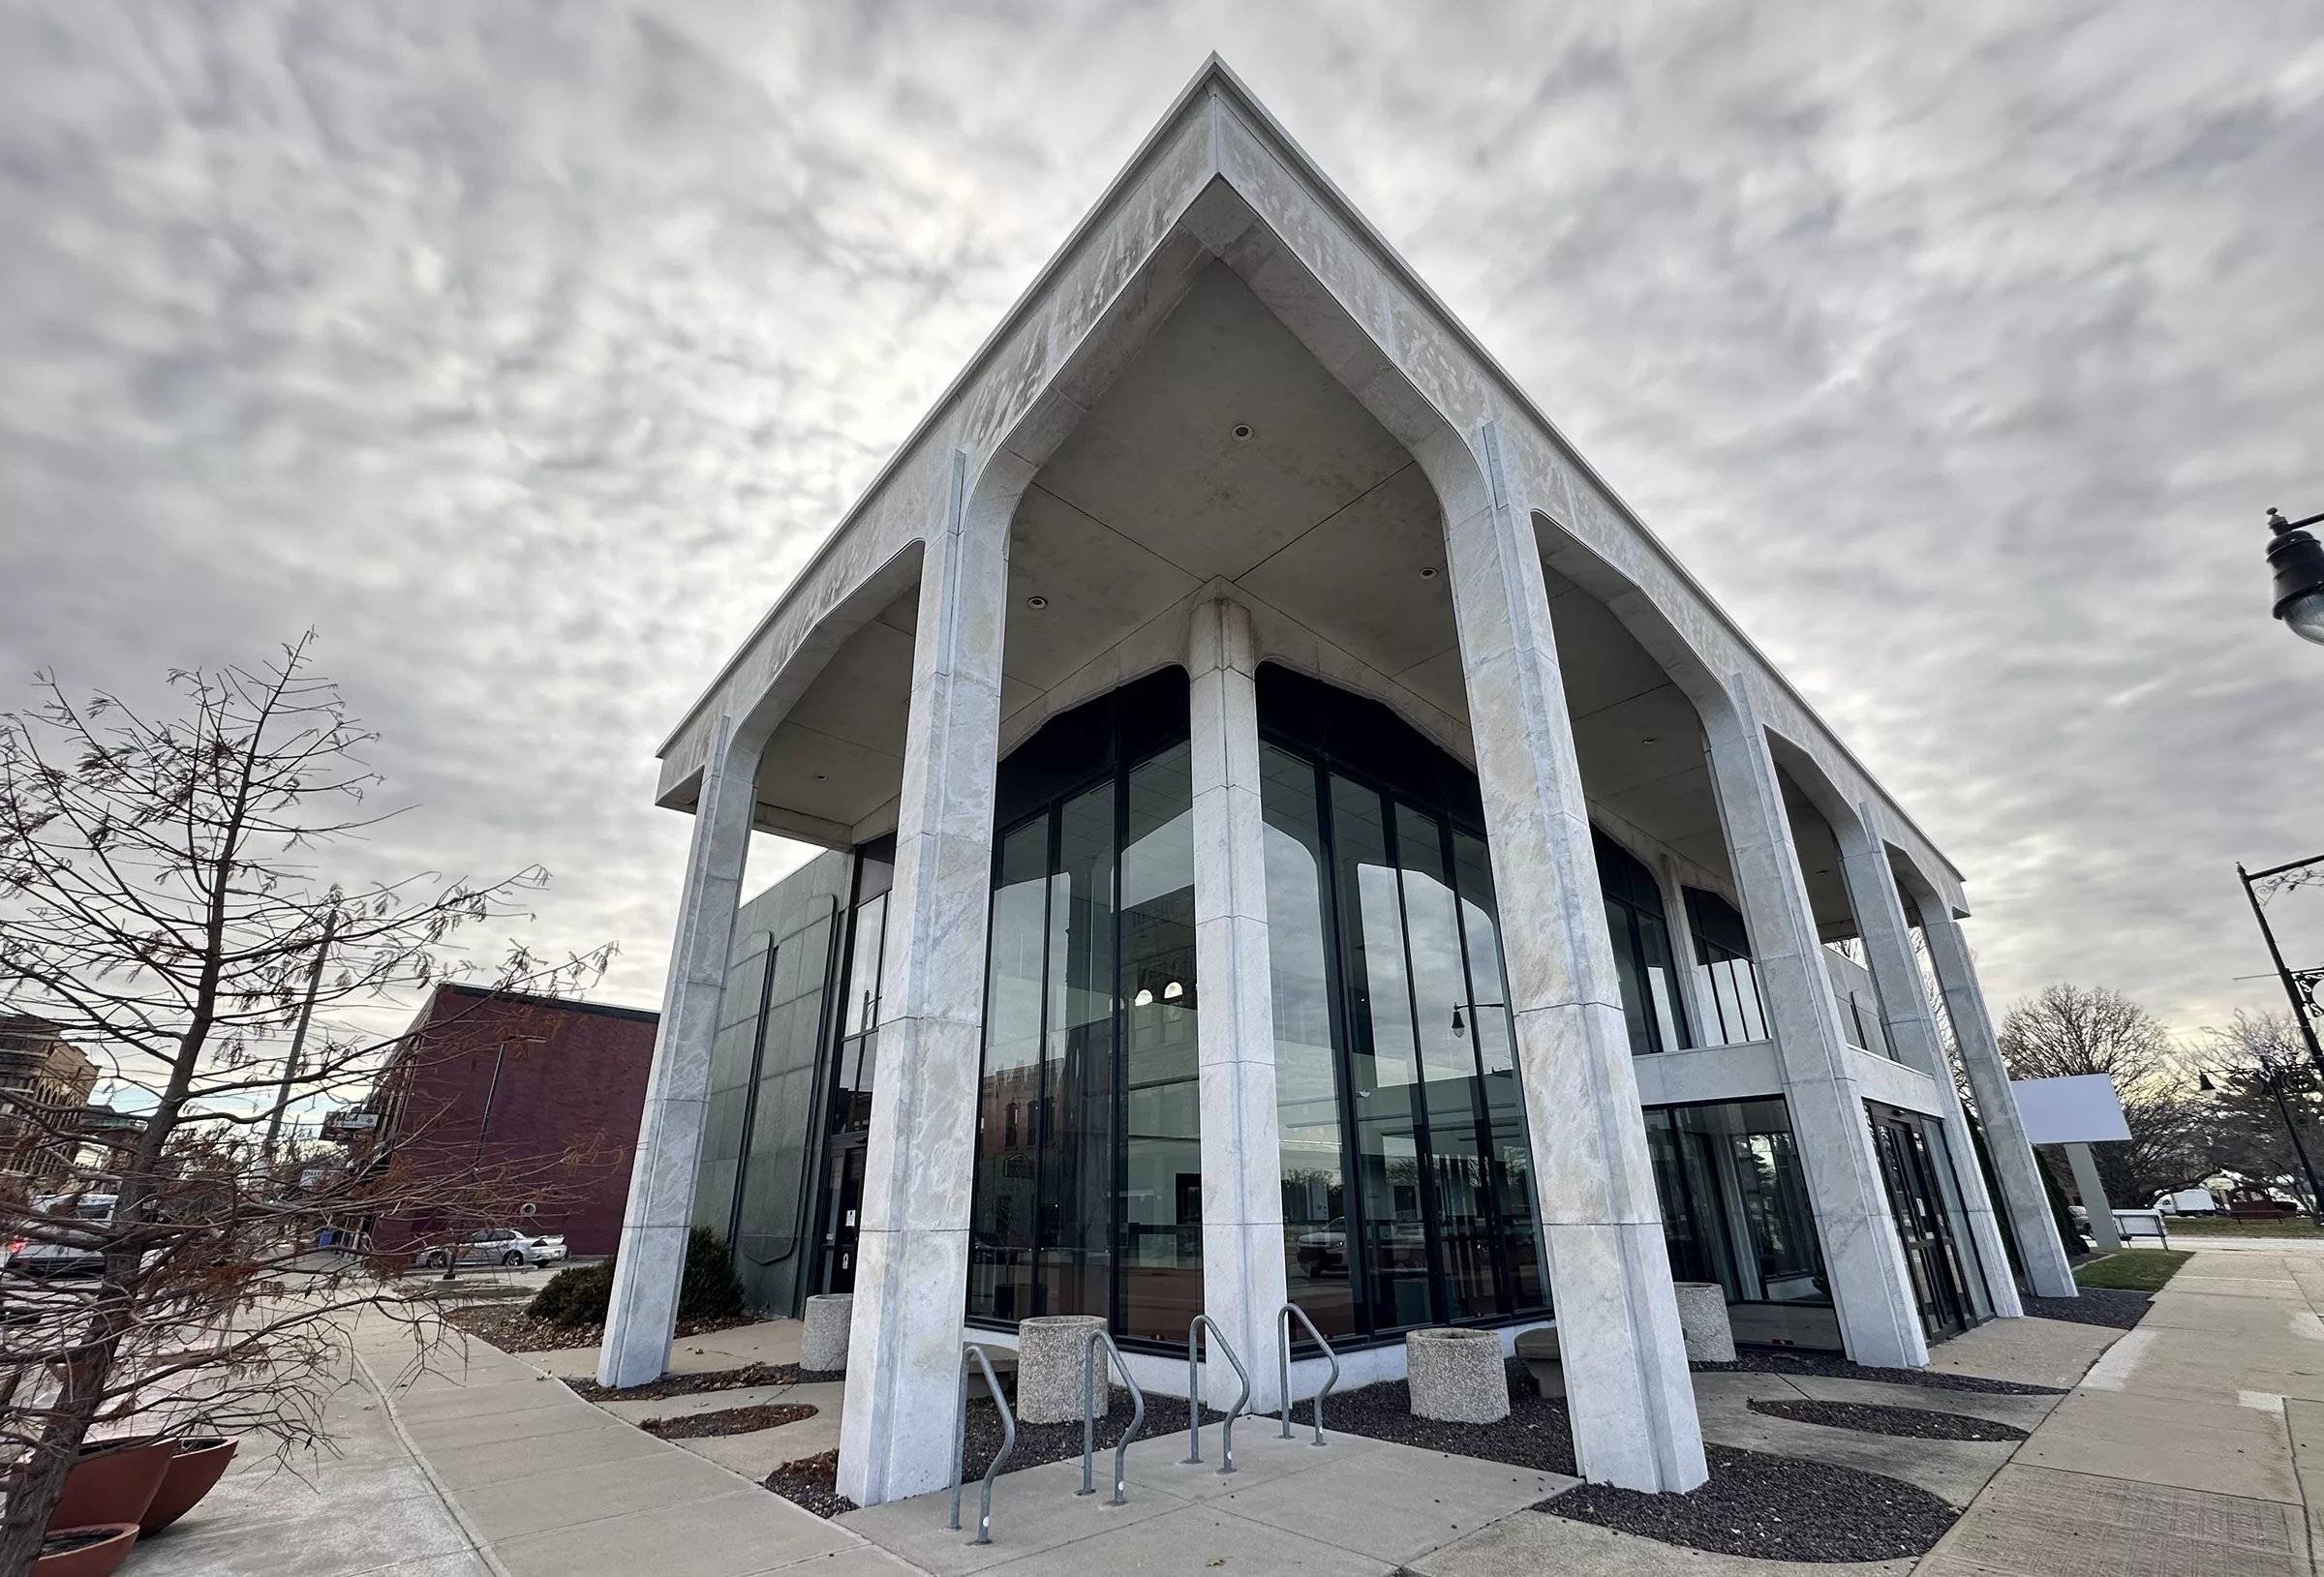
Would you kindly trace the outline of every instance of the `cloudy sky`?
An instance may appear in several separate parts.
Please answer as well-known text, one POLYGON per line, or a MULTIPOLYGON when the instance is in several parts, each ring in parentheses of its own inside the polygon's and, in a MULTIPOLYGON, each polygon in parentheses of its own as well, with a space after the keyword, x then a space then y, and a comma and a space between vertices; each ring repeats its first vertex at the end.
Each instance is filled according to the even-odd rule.
MULTIPOLYGON (((657 1002, 686 827, 650 806, 654 747, 1203 60, 1217 47, 1967 870, 1987 987, 2002 999, 2061 977, 2127 987, 2184 1028, 2274 1000, 2231 867, 2324 851, 2324 656, 2266 618, 2261 511, 2324 511, 2324 0, 1846 7, 1023 4, 108 4, 59 0, 0 9, 0 708, 28 700, 31 671, 148 694, 168 666, 251 658, 312 624, 407 815, 351 857, 351 870, 552 868, 531 942, 624 949, 604 997, 657 1002)), ((2324 962, 2324 898, 2287 919, 2294 953, 2324 962)))

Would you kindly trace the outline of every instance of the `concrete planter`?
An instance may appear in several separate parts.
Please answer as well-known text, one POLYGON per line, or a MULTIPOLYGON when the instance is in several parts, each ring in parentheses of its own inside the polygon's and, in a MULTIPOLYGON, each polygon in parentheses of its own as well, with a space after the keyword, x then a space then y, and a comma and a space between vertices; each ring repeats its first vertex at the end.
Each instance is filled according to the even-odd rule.
POLYGON ((1084 1404, 1086 1350, 1090 1333, 1106 1328, 1105 1317, 1077 1315, 1027 1318, 1019 1324, 1016 1415, 1024 1423, 1055 1423, 1080 1420, 1084 1404))
POLYGON ((1506 1368, 1497 1332, 1440 1328, 1412 1331, 1406 1338, 1411 1411, 1417 1416, 1451 1422, 1486 1423, 1508 1418, 1511 1410, 1506 1368))
POLYGON ((852 1318, 853 1293, 810 1295, 806 1301, 800 1363, 803 1370, 822 1373, 843 1372, 846 1368, 852 1318))
POLYGON ((1735 1362, 1736 1354, 1724 1289, 1717 1283, 1677 1282, 1673 1284, 1687 1356, 1691 1362, 1735 1362))

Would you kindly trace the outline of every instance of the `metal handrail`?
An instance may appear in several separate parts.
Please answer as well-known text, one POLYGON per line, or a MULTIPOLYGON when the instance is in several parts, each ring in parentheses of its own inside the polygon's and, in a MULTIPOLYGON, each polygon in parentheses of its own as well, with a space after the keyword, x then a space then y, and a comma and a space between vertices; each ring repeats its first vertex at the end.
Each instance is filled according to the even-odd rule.
POLYGON ((1334 1350, 1301 1308, 1294 1302, 1286 1302, 1278 1312, 1278 1323, 1281 1397, 1281 1439, 1292 1439, 1291 1345, 1290 1317, 1296 1314, 1330 1362, 1330 1375, 1314 1398, 1314 1439, 1310 1444, 1321 1446, 1326 1444, 1322 1423, 1324 1400, 1337 1384, 1341 1371, 1334 1350))
POLYGON ((1146 1398, 1110 1335, 1103 1328, 1090 1331, 1085 1352, 1084 1466, 1084 1484, 1078 1495, 1095 1494, 1092 1482, 1095 1410, 1096 1348, 1102 1342, 1111 1355, 1111 1360, 1133 1395, 1134 1419, 1116 1446, 1112 1505, 1126 1504, 1125 1458, 1128 1446, 1142 1431, 1146 1413, 1146 1398))
POLYGON ((1227 1414, 1222 1427, 1222 1465, 1217 1473, 1223 1475, 1235 1472, 1232 1455, 1232 1425, 1236 1416, 1242 1412, 1250 1400, 1251 1388, 1248 1373, 1215 1322, 1206 1315, 1199 1315, 1190 1322, 1188 1345, 1188 1394, 1190 1453, 1185 1465, 1200 1464, 1201 1392, 1197 1339, 1201 1330, 1208 1328, 1212 1347, 1223 1351, 1243 1384, 1240 1397, 1227 1414))
POLYGON ((975 1358, 1004 1424, 1004 1442, 985 1472, 981 1490, 978 1535, 971 1544, 990 1545, 990 1514, 993 1481, 1013 1452, 1016 1441, 1016 1426, 1012 1410, 999 1386, 989 1358, 981 1345, 964 1344, 959 1379, 955 1427, 952 1445, 950 1516, 945 1529, 959 1532, 966 1412, 969 1358, 975 1358))

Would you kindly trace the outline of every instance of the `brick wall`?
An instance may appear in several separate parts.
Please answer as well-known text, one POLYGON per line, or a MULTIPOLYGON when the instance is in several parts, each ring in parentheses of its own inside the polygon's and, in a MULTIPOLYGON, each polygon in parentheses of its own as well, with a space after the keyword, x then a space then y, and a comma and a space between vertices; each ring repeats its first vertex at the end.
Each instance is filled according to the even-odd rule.
MULTIPOLYGON (((564 1233, 574 1255, 611 1254, 617 1245, 657 1024, 657 1013, 533 997, 495 997, 470 986, 440 986, 409 1032, 388 1085, 393 1089, 389 1134, 399 1159, 426 1172, 466 1175, 470 1168, 505 1178, 505 1209, 490 1224, 564 1233), (520 1215, 528 1200, 539 1206, 529 1222, 520 1215)), ((381 1222, 377 1245, 389 1250, 442 1229, 438 1222, 381 1222)))

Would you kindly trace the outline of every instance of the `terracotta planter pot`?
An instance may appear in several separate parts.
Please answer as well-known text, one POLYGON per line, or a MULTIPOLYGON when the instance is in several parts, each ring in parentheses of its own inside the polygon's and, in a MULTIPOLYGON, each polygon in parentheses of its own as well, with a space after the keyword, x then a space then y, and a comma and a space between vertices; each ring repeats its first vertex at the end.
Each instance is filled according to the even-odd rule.
POLYGON ((150 1535, 168 1527, 196 1505, 216 1484, 235 1455, 237 1441, 229 1438, 199 1437, 178 1440, 162 1482, 140 1522, 141 1532, 150 1535))
POLYGON ((110 1577, 126 1559, 140 1532, 134 1522, 50 1530, 49 1537, 73 1533, 107 1533, 112 1536, 67 1552, 40 1557, 34 1566, 35 1577, 110 1577))
POLYGON ((83 1444, 65 1490, 49 1519, 49 1529, 59 1530, 138 1522, 146 1513, 176 1451, 176 1441, 167 1439, 139 1438, 128 1441, 90 1441, 83 1444))

